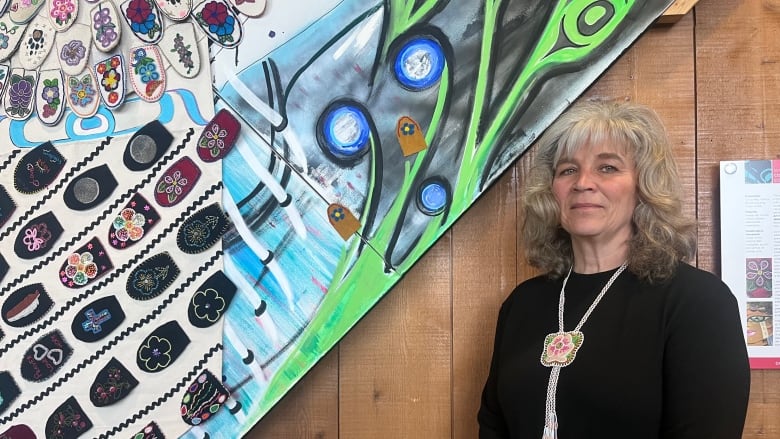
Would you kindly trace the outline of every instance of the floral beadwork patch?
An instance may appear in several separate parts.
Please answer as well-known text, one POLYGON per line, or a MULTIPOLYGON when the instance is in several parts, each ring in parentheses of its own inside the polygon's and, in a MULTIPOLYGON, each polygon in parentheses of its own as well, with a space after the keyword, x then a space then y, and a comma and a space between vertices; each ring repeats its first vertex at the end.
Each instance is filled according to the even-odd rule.
POLYGON ((190 22, 184 22, 172 25, 168 27, 159 44, 162 52, 176 72, 183 77, 188 78, 192 78, 197 76, 200 70, 201 62, 197 40, 195 33, 194 25, 190 22))
POLYGON ((199 287, 197 292, 192 297, 188 309, 188 319, 193 326, 201 328, 207 328, 218 322, 227 310, 234 296, 237 289, 234 283, 221 271, 217 271, 212 275, 199 287))
POLYGON ((25 25, 21 25, 5 19, 6 15, 1 17, 4 19, 0 19, 0 59, 7 60, 17 49, 21 41, 22 35, 26 27, 25 25))
POLYGON ((191 341, 175 319, 163 325, 154 330, 140 345, 137 352, 137 365, 142 371, 153 373, 162 371, 176 361, 191 341))
POLYGON ((96 85, 96 80, 92 71, 88 69, 81 75, 69 76, 67 80, 67 98, 69 106, 76 114, 82 118, 88 118, 94 116, 97 112, 100 102, 96 85))
POLYGON ((202 252, 209 248, 221 240, 222 235, 226 232, 229 226, 228 220, 218 203, 214 203, 194 213, 193 215, 186 219, 178 231, 176 241, 179 248, 185 253, 194 254, 202 252))
POLYGON ((544 366, 549 367, 557 366, 562 367, 567 366, 573 362, 577 352, 581 346, 584 340, 584 336, 582 332, 576 331, 567 331, 548 334, 545 339, 543 350, 541 357, 541 362, 544 366))
POLYGON ((60 280, 65 287, 74 288, 79 288, 85 286, 112 269, 113 265, 98 238, 93 237, 90 241, 76 251, 68 256, 60 271, 60 280))
MULTIPOLYGON (((7 410, 10 405, 21 393, 20 389, 14 380, 12 375, 7 371, 0 371, 0 414, 7 410)), ((2 438, 1 434, 0 438, 2 438)))
POLYGON ((139 383, 135 378, 120 361, 115 358, 111 358, 107 364, 98 372, 94 381, 90 387, 90 401, 97 407, 104 407, 115 403, 121 400, 131 392, 139 383))
POLYGON ((205 0, 193 8, 193 15, 196 21, 210 39, 219 45, 226 48, 232 48, 238 46, 242 38, 242 31, 241 24, 234 12, 224 2, 217 0, 205 0))
POLYGON ((158 47, 150 45, 131 49, 130 73, 130 77, 133 88, 138 96, 142 99, 148 102, 157 102, 162 96, 166 87, 166 73, 163 66, 161 53, 158 47))
POLYGON ((150 44, 154 44, 158 42, 162 33, 162 23, 160 15, 153 0, 128 0, 122 4, 121 9, 129 26, 135 35, 142 41, 150 44))
POLYGON ((66 30, 75 23, 76 17, 78 16, 79 4, 78 0, 49 0, 49 16, 55 28, 58 32, 62 32, 66 30))
POLYGON ((201 169, 188 157, 184 156, 172 165, 161 177, 158 181, 155 187, 155 199, 160 206, 169 207, 178 203, 188 195, 201 175, 201 169))
POLYGON ((74 439, 80 436, 85 432, 92 428, 93 424, 79 404, 75 397, 71 396, 58 407, 49 417, 46 423, 45 430, 45 434, 47 439, 51 438, 74 439))
POLYGON ((66 160, 62 155, 50 142, 46 142, 37 146, 25 154, 16 166, 14 172, 14 186, 20 192, 26 194, 32 194, 46 189, 49 185, 55 181, 60 172, 65 166, 66 160))
POLYGON ((132 271, 128 277, 126 284, 126 290, 129 296, 136 300, 148 300, 158 296, 167 289, 180 273, 180 270, 176 264, 167 252, 162 252, 147 259, 132 271))
POLYGON ((182 399, 181 408, 181 415, 184 422, 190 425, 199 425, 206 421, 216 414, 229 397, 229 393, 220 380, 215 377, 210 371, 206 369, 199 375, 187 389, 182 399))
POLYGON ((25 120, 30 117, 34 104, 34 92, 38 74, 34 71, 29 71, 19 68, 13 68, 11 72, 9 83, 5 93, 4 108, 7 116, 12 119, 17 120, 25 120))
POLYGON ((64 192, 63 197, 65 203, 70 209, 80 211, 87 210, 97 206, 108 198, 116 188, 118 184, 108 165, 104 164, 86 171, 75 178, 69 183, 64 192))
POLYGON ((106 296, 95 301, 85 306, 76 313, 71 325, 71 330, 75 337, 82 341, 90 343, 98 341, 109 335, 113 331, 125 320, 125 314, 118 300, 113 296, 106 296))
POLYGON ((65 91, 64 82, 64 78, 61 70, 57 69, 41 71, 36 91, 36 109, 38 118, 44 125, 51 126, 56 125, 60 120, 64 112, 64 97, 65 91))
POLYGON ((35 283, 23 287, 15 291, 7 298, 3 304, 1 313, 3 321, 9 325, 15 327, 24 327, 33 324, 46 314, 52 308, 53 303, 43 284, 39 283, 35 283))
POLYGON ((110 245, 115 248, 120 249, 128 248, 143 238, 151 228, 155 226, 160 219, 159 215, 152 205, 141 194, 136 193, 127 204, 114 219, 110 227, 108 236, 110 245))
POLYGON ((55 375, 63 366, 70 357, 73 351, 59 330, 55 330, 41 337, 27 350, 22 359, 21 366, 21 374, 24 379, 34 382, 41 382, 55 375))
POLYGON ((101 98, 108 108, 113 109, 117 108, 123 103, 125 96, 124 67, 124 58, 120 55, 114 55, 109 58, 103 60, 95 64, 94 68, 99 86, 101 98))
POLYGON ((396 136, 400 145, 402 152, 404 156, 409 156, 424 150, 427 148, 425 138, 419 125, 415 120, 407 116, 403 116, 397 121, 396 136))
POLYGON ((48 212, 29 221, 21 230, 16 239, 14 247, 14 251, 16 255, 23 259, 33 259, 42 256, 51 250, 54 244, 63 233, 63 228, 53 212, 48 212))
POLYGON ((240 131, 241 126, 238 120, 234 117, 229 110, 221 109, 205 127, 198 140, 198 156, 205 162, 214 162, 224 157, 232 148, 240 131))
POLYGON ((339 234, 345 241, 349 239, 360 229, 361 225, 359 221, 351 212, 347 207, 337 203, 334 203, 328 206, 327 213, 328 219, 330 223, 339 234))
POLYGON ((89 57, 91 46, 91 36, 89 26, 82 24, 74 24, 71 28, 64 32, 57 35, 55 43, 56 44, 55 55, 58 59, 60 68, 65 75, 74 76, 78 75, 86 68, 89 57))
POLYGON ((145 125, 135 133, 128 141, 124 151, 123 158, 124 165, 132 171, 143 171, 152 167, 165 153, 169 148, 173 141, 173 136, 159 121, 153 120, 145 125))
POLYGON ((96 48, 103 52, 110 52, 118 45, 121 34, 121 26, 118 20, 118 14, 115 8, 112 1, 103 1, 91 10, 92 28, 92 38, 96 48))
POLYGON ((12 22, 19 24, 23 24, 27 23, 35 17, 40 9, 44 4, 46 0, 12 0, 8 10, 8 15, 12 22))

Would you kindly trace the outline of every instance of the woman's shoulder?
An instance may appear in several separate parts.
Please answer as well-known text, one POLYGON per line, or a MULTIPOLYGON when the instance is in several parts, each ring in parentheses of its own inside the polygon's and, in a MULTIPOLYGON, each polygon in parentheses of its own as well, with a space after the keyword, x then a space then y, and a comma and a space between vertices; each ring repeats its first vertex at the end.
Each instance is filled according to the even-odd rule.
MULTIPOLYGON (((544 275, 540 275, 527 279, 516 286, 513 291, 509 294, 504 303, 505 307, 511 306, 511 304, 519 300, 532 298, 541 294, 548 294, 550 290, 554 288, 556 284, 560 281, 546 274, 544 275)), ((560 288, 559 283, 557 288, 560 288)))
POLYGON ((678 300, 685 302, 692 302, 696 303, 707 302, 712 304, 723 303, 725 302, 730 304, 736 300, 728 286, 718 277, 712 273, 693 266, 686 263, 679 263, 674 275, 668 282, 668 286, 678 300))

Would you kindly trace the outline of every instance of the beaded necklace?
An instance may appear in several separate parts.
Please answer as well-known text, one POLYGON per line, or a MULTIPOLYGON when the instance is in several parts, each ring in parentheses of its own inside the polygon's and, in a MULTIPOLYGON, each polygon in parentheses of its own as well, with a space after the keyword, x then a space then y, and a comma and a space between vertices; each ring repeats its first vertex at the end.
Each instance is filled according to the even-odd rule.
POLYGON ((556 393, 558 380, 561 368, 570 365, 574 360, 577 352, 584 342, 584 335, 580 330, 595 308, 616 279, 628 267, 625 261, 616 271, 602 289, 576 326, 572 331, 564 331, 563 315, 565 299, 565 288, 571 273, 571 267, 564 280, 560 293, 558 311, 558 332, 548 334, 545 339, 542 353, 540 359, 543 366, 552 368, 548 383, 546 398, 545 425, 542 439, 557 439, 556 393))

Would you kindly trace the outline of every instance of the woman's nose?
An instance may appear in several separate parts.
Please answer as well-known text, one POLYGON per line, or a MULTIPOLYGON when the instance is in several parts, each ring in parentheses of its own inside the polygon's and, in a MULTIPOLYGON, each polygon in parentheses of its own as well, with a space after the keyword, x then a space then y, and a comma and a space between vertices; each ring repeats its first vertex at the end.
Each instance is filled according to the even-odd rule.
POLYGON ((577 177, 574 183, 574 189, 580 191, 593 189, 593 177, 589 171, 585 170, 581 170, 577 173, 577 177))

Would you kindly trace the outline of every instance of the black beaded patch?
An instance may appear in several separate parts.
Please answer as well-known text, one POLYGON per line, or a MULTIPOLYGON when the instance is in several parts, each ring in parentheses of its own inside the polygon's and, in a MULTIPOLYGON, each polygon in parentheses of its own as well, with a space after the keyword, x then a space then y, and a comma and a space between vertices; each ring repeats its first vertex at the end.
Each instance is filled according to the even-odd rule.
POLYGON ((45 432, 45 437, 48 439, 52 438, 63 439, 76 439, 93 426, 90 420, 75 398, 71 396, 56 409, 49 417, 46 423, 45 432))
POLYGON ((227 310, 234 296, 237 289, 235 285, 222 271, 218 271, 209 277, 198 289, 196 293, 192 296, 188 309, 188 317, 191 324, 196 327, 205 328, 215 324, 224 314, 227 310))
POLYGON ((64 167, 66 160, 50 142, 46 142, 34 148, 22 157, 20 161, 17 165, 14 172, 14 186, 20 193, 31 194, 44 190, 49 185, 54 182, 58 175, 64 167))
POLYGON ((218 203, 214 203, 196 212, 186 220, 184 222, 177 232, 177 245, 184 253, 194 254, 202 252, 220 241, 221 237, 227 230, 229 226, 228 220, 218 203))
POLYGON ((16 205, 4 187, 0 184, 0 227, 2 227, 16 209, 16 205))
POLYGON ((77 339, 86 342, 94 342, 102 339, 107 336, 121 324, 125 320, 125 315, 117 299, 113 296, 108 296, 99 299, 87 305, 78 312, 72 322, 71 327, 72 332, 77 339))
POLYGON ((139 347, 136 360, 139 368, 144 371, 152 373, 161 371, 177 360, 191 341, 175 319, 157 328, 143 341, 139 347))
POLYGON ((90 209, 98 205, 107 199, 116 188, 118 183, 107 165, 105 164, 86 171, 71 181, 65 190, 63 197, 66 205, 71 209, 81 211, 90 209))
POLYGON ((97 407, 102 407, 111 405, 121 400, 131 392, 139 383, 128 370, 127 370, 116 358, 112 358, 97 374, 96 378, 90 388, 90 401, 97 407))
POLYGON ((155 225, 159 222, 160 216, 151 204, 141 195, 136 193, 122 210, 109 227, 108 239, 111 246, 118 249, 122 249, 130 247, 143 238, 149 231, 155 225))
POLYGON ((151 422, 142 430, 133 435, 131 439, 165 439, 165 437, 155 422, 151 422))
POLYGON ((7 410, 10 405, 21 393, 20 389, 9 372, 5 371, 0 372, 0 414, 7 410))
POLYGON ((23 357, 21 367, 21 374, 23 378, 29 381, 38 382, 46 380, 56 374, 70 357, 72 353, 72 349, 65 340, 59 330, 55 330, 39 338, 27 351, 23 357))
POLYGON ((161 294, 178 276, 181 271, 167 252, 163 252, 149 258, 144 261, 129 274, 126 285, 126 290, 129 296, 137 300, 146 300, 151 299, 161 294))
POLYGON ((75 252, 68 256, 66 260, 63 264, 59 273, 62 284, 70 288, 79 288, 85 286, 112 269, 113 265, 106 252, 103 246, 97 238, 93 237, 89 242, 81 247, 75 252))
POLYGON ((52 307, 53 303, 43 284, 39 283, 29 285, 25 286, 12 293, 5 301, 2 306, 1 312, 3 321, 9 325, 15 327, 22 327, 27 326, 35 322, 45 315, 52 307))
POLYGON ((208 370, 204 370, 193 382, 187 389, 182 399, 181 410, 181 415, 184 422, 190 425, 199 425, 206 421, 215 415, 229 397, 229 393, 220 381, 208 370))
POLYGON ((173 135, 167 130, 163 124, 156 120, 153 120, 139 130, 131 137, 126 146, 123 157, 123 161, 126 167, 132 171, 142 171, 150 168, 162 157, 169 148, 173 140, 173 135))
POLYGON ((10 268, 6 261, 4 257, 0 254, 0 282, 4 278, 10 268))
POLYGON ((48 212, 28 222, 21 230, 16 239, 14 246, 15 253, 22 259, 33 259, 42 256, 51 250, 54 244, 63 233, 63 228, 60 223, 52 212, 48 212))

